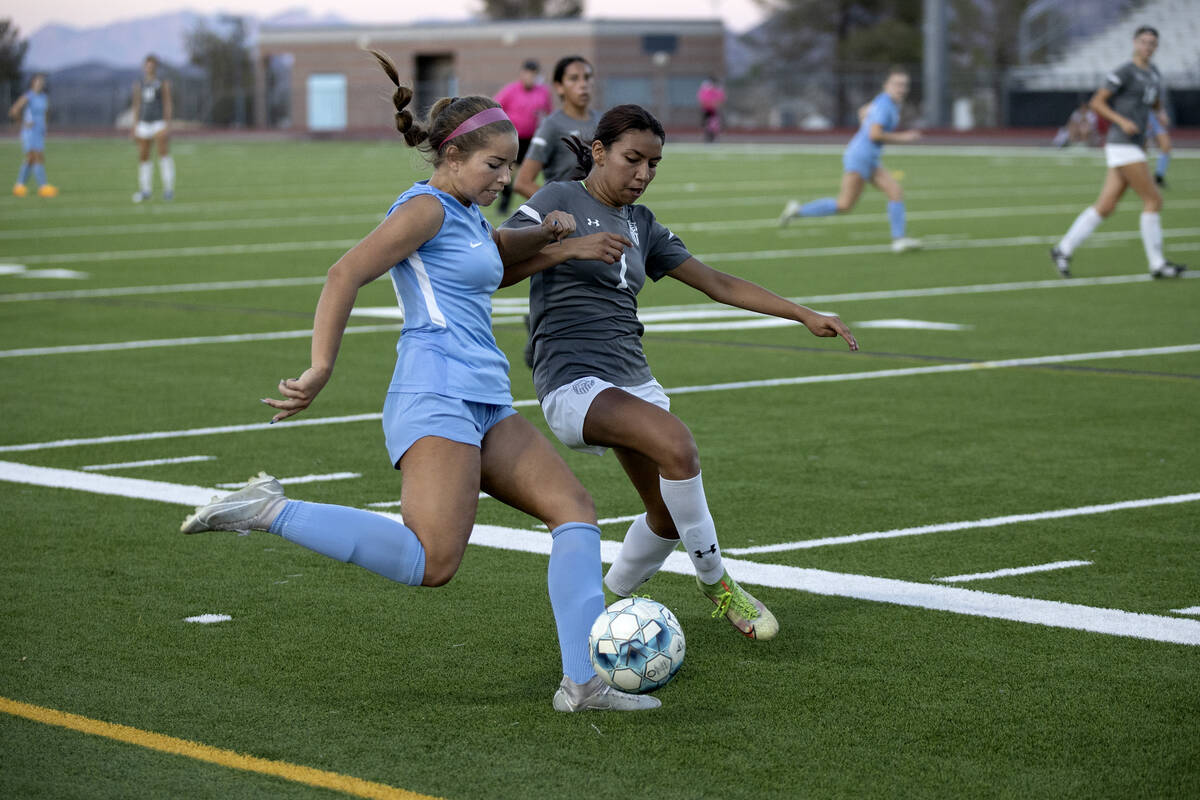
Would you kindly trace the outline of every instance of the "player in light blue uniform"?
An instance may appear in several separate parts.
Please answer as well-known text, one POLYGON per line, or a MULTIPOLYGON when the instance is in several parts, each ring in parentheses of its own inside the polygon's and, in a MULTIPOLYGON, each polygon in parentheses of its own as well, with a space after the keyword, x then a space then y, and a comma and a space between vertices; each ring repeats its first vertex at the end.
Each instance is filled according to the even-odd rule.
POLYGON ((390 463, 403 472, 403 521, 355 508, 287 500, 279 482, 264 472, 242 489, 197 509, 181 526, 185 534, 214 530, 266 530, 331 558, 359 565, 399 583, 441 587, 456 573, 471 534, 480 490, 542 521, 552 533, 547 583, 558 632, 564 675, 552 701, 555 710, 638 710, 661 705, 656 699, 614 691, 598 677, 589 659, 588 632, 605 607, 601 586, 600 533, 592 500, 547 439, 513 409, 506 361, 491 332, 490 296, 504 281, 516 281, 503 266, 525 260, 574 231, 574 218, 557 210, 539 225, 522 231, 495 232, 481 214, 510 180, 518 148, 515 128, 495 102, 487 97, 446 98, 433 105, 428 123, 416 123, 406 108, 412 97, 386 56, 376 54, 395 85, 396 124, 410 146, 422 146, 434 165, 433 176, 403 192, 379 226, 331 267, 315 313, 311 365, 299 378, 279 381, 280 398, 262 400, 277 410, 272 423, 308 408, 329 379, 358 289, 390 271, 405 317, 394 373, 384 406, 383 423, 390 463))
POLYGON ((39 184, 38 195, 44 197, 53 197, 57 195, 57 189, 49 183, 46 175, 44 154, 48 107, 48 101, 45 91, 45 76, 39 73, 32 77, 29 90, 18 98, 9 111, 10 118, 21 121, 21 139, 24 157, 13 191, 14 196, 23 197, 27 195, 26 183, 31 172, 39 184))
POLYGON ((1147 140, 1153 140, 1159 149, 1159 155, 1157 159, 1154 177, 1156 182, 1159 186, 1166 187, 1166 172, 1171 158, 1172 146, 1171 138, 1167 130, 1167 117, 1165 111, 1161 108, 1148 115, 1147 140))
POLYGON ((900 107, 910 91, 910 77, 906 71, 894 68, 889 72, 881 92, 860 113, 861 125, 843 153, 844 173, 838 197, 821 198, 802 205, 797 200, 789 200, 780 217, 780 224, 785 225, 793 217, 818 217, 848 212, 854 207, 867 183, 872 183, 888 197, 887 211, 892 237, 892 251, 899 252, 919 248, 920 241, 906 236, 906 211, 901 188, 897 180, 880 162, 883 144, 911 142, 919 138, 917 130, 894 132, 900 121, 900 107))

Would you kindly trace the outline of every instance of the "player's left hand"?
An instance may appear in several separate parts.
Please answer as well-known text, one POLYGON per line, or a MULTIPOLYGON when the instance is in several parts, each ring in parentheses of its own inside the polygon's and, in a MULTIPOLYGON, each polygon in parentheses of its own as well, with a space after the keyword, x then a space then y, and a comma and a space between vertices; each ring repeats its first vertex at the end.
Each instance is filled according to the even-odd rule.
POLYGON ((859 350, 857 341, 849 329, 837 315, 822 315, 814 312, 801 320, 813 335, 825 338, 839 336, 846 341, 851 351, 859 350))
POLYGON ((541 229, 547 238, 547 243, 559 242, 576 231, 576 223, 574 217, 569 213, 559 210, 554 210, 547 214, 541 225, 541 229))

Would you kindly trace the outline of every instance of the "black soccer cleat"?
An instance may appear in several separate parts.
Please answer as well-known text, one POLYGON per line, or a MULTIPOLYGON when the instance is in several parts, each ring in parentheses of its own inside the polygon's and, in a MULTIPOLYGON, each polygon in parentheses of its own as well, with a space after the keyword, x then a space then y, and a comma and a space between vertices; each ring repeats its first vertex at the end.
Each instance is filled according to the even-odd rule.
POLYGON ((1156 172, 1155 177, 1155 181, 1157 185, 1163 188, 1167 188, 1166 180, 1164 175, 1156 172))
POLYGON ((1070 267, 1071 257, 1065 254, 1056 246, 1050 250, 1050 256, 1054 265, 1062 278, 1071 278, 1070 267))
POLYGON ((1156 279, 1167 278, 1179 278, 1188 268, 1184 265, 1168 261, 1159 268, 1151 271, 1151 276, 1156 279))

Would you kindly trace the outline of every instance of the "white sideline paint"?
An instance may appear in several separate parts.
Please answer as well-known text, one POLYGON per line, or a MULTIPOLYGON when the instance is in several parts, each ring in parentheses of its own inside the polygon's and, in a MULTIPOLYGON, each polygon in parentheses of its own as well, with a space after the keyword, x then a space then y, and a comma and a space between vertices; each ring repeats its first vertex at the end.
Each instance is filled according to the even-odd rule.
POLYGON ((79 468, 85 471, 100 471, 116 469, 124 469, 198 462, 213 461, 217 459, 213 456, 197 455, 191 456, 145 460, 105 464, 87 465, 79 468))
MULTIPOLYGON (((326 474, 314 474, 276 479, 281 485, 302 484, 320 482, 357 479, 361 477, 361 473, 351 472, 339 472, 326 474)), ((216 484, 217 488, 228 489, 238 489, 244 486, 247 481, 238 481, 240 482, 222 483, 216 484)))
POLYGON ((1173 613, 1193 615, 1200 615, 1200 606, 1191 607, 1179 609, 1172 609, 1173 613))
POLYGON ((1200 492, 1125 501, 1031 513, 1008 515, 968 521, 935 524, 896 529, 748 547, 725 549, 726 553, 737 555, 779 552, 892 538, 974 529, 996 527, 1014 524, 1105 513, 1116 511, 1185 503, 1200 501, 1200 492))
POLYGON ((969 330, 974 326, 952 323, 946 323, 898 318, 899 319, 886 319, 852 322, 852 328, 883 329, 901 329, 947 331, 960 331, 969 330))
MULTIPOLYGON (((918 375, 1031 366, 1039 366, 1099 359, 1109 359, 1200 352, 1200 343, 1164 347, 1071 354, 979 362, 967 362, 912 368, 818 375, 669 388, 665 390, 668 395, 863 380, 878 378, 908 377, 918 375)), ((55 440, 48 442, 0 445, 0 452, 24 452, 65 447, 233 433, 275 428, 271 423, 251 423, 247 424, 87 438, 55 440)), ((291 419, 275 429, 281 430, 293 427, 381 420, 381 412, 332 417, 291 419)), ((515 408, 540 406, 536 399, 514 401, 515 408)))
POLYGON ((232 616, 225 614, 212 614, 210 613, 184 618, 183 622, 206 624, 212 624, 232 620, 232 616))
MULTIPOLYGON (((238 334, 160 339, 49 347, 24 348, 0 351, 0 358, 5 358, 106 352, 168 347, 255 342, 308 338, 313 335, 310 329, 268 332, 252 334, 238 334)), ((402 325, 347 326, 345 334, 392 332, 400 332, 402 325)))
POLYGON ((237 281, 221 281, 164 285, 153 285, 23 293, 0 294, 0 302, 26 302, 44 300, 84 299, 91 298, 237 290, 322 285, 326 280, 325 276, 313 276, 278 279, 260 279, 237 281))
POLYGON ((100 261, 111 261, 140 259, 194 257, 294 252, 308 252, 320 250, 345 250, 358 243, 358 239, 338 239, 334 240, 294 241, 241 244, 140 249, 131 250, 67 253, 21 256, 24 261, 31 264, 89 263, 100 261))
MULTIPOLYGON (((742 583, 913 607, 1062 628, 1196 646, 1200 644, 1200 621, 989 593, 960 588, 730 559, 725 561, 735 569, 742 583)), ((0 461, 0 479, 12 482, 193 506, 207 503, 211 489, 152 481, 139 481, 68 470, 46 468, 0 461)), ((476 524, 469 540, 476 545, 549 556, 551 543, 550 533, 476 524)), ((664 571, 686 575, 694 574, 694 567, 683 552, 673 552, 664 565, 664 571)), ((611 563, 621 545, 617 541, 601 541, 601 559, 611 563)), ((383 513, 396 520, 398 515, 383 513)))
MULTIPOLYGON (((402 502, 398 500, 394 501, 386 501, 367 503, 366 506, 373 509, 384 508, 401 508, 402 502)), ((481 491, 478 495, 478 500, 492 499, 491 495, 481 491)))
POLYGON ((1001 569, 989 572, 965 574, 936 578, 938 582, 957 583, 1034 573, 1090 565, 1094 562, 1079 560, 1067 560, 1023 567, 1001 569))

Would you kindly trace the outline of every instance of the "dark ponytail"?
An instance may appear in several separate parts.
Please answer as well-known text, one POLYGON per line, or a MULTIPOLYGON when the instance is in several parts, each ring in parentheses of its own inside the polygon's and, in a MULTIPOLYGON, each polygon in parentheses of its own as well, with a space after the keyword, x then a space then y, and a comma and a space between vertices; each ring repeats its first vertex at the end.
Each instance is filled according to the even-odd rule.
MULTIPOLYGON (((665 144, 665 132, 661 124, 652 114, 642 107, 634 104, 626 104, 613 107, 602 116, 598 122, 593 137, 593 141, 599 141, 606 150, 626 131, 649 131, 665 144)), ((585 143, 575 135, 562 140, 575 155, 579 165, 571 180, 578 180, 586 177, 594 165, 594 160, 590 143, 585 143)))

